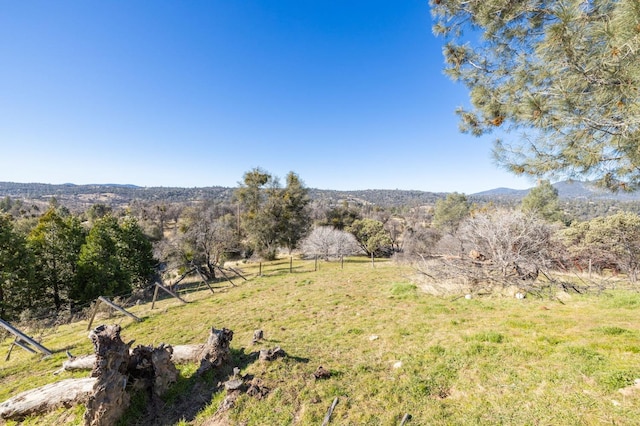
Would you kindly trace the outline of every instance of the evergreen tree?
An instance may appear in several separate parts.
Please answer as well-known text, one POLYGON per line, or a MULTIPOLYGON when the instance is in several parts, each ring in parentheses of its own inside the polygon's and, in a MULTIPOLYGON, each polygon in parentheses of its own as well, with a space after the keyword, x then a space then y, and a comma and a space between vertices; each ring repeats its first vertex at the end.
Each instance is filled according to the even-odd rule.
POLYGON ((343 230, 352 225, 354 221, 362 219, 362 216, 358 210, 349 206, 346 201, 343 205, 337 206, 326 211, 326 219, 320 222, 320 226, 329 226, 338 230, 343 230))
POLYGON ((440 199, 436 202, 433 223, 434 227, 439 230, 453 234, 457 229, 460 223, 470 215, 471 205, 465 194, 455 192, 447 195, 445 199, 440 199))
POLYGON ((347 231, 354 235, 355 238, 362 249, 367 255, 379 255, 383 254, 385 248, 390 247, 391 243, 391 239, 386 231, 382 222, 372 219, 362 219, 354 221, 347 231))
POLYGON ((40 302, 59 311, 64 302, 68 300, 69 293, 72 289, 77 277, 77 265, 81 247, 84 242, 85 233, 77 217, 69 215, 63 218, 54 208, 50 208, 40 219, 36 227, 32 229, 28 237, 28 246, 34 254, 36 277, 42 291, 39 296, 40 302))
POLYGON ((239 203, 242 208, 242 219, 245 223, 245 227, 258 215, 265 198, 264 190, 267 185, 273 182, 273 177, 267 172, 259 168, 255 168, 250 171, 245 173, 243 177, 243 181, 236 190, 234 194, 239 203))
POLYGON ((489 133, 496 129, 515 132, 520 138, 509 142, 496 141, 495 154, 498 161, 516 174, 557 177, 573 176, 599 179, 598 183, 613 189, 637 187, 640 183, 640 35, 640 3, 636 0, 577 0, 555 1, 528 0, 518 1, 490 0, 431 0, 435 33, 448 39, 444 49, 447 74, 454 80, 465 84, 470 92, 472 109, 459 109, 462 130, 477 135, 489 133))
POLYGON ((128 280, 133 288, 141 288, 148 284, 154 272, 157 262, 154 258, 152 244, 138 223, 136 219, 130 216, 126 216, 122 221, 120 225, 118 248, 117 254, 122 266, 122 268, 127 275, 128 280))
POLYGON ((78 262, 78 281, 73 293, 73 299, 80 303, 90 302, 100 296, 110 296, 130 290, 130 284, 127 280, 127 275, 121 263, 118 255, 119 227, 116 219, 109 215, 96 220, 88 234, 85 243, 81 249, 78 262))
POLYGON ((0 317, 7 319, 12 319, 18 316, 22 311, 33 307, 35 298, 37 297, 33 274, 33 258, 27 249, 25 239, 15 231, 10 216, 0 213, 0 317))
POLYGON ((144 286, 152 274, 155 263, 152 252, 152 246, 134 219, 129 217, 125 218, 121 225, 112 215, 107 215, 101 218, 97 219, 87 236, 84 244, 81 249, 78 261, 78 280, 73 293, 74 299, 80 303, 90 301, 101 295, 109 296, 130 291, 134 288, 144 286))
POLYGON ((287 177, 287 186, 283 189, 277 179, 261 169, 257 168, 244 174, 243 182, 235 192, 235 196, 242 209, 241 218, 242 228, 254 250, 266 259, 275 259, 277 250, 280 246, 292 249, 308 232, 310 225, 310 218, 307 208, 309 201, 307 190, 297 175, 291 171, 287 177))
POLYGON ((545 220, 549 222, 565 222, 566 219, 559 205, 559 201, 558 190, 547 180, 541 180, 536 187, 532 188, 522 200, 521 207, 524 212, 533 213, 538 215, 545 220))
POLYGON ((310 200, 307 189, 296 173, 291 172, 287 175, 286 182, 286 186, 282 192, 283 212, 283 219, 279 236, 280 243, 290 251, 297 247, 299 242, 308 235, 311 225, 311 219, 308 207, 310 200))

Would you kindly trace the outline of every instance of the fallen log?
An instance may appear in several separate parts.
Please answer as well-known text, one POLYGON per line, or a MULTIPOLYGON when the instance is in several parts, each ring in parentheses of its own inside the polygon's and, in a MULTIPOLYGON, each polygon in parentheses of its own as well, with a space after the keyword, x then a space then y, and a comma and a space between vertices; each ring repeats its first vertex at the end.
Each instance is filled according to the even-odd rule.
POLYGON ((14 419, 19 420, 34 414, 39 414, 57 409, 61 407, 69 407, 84 403, 87 401, 97 380, 96 378, 83 378, 81 379, 68 379, 23 392, 1 403, 0 404, 0 419, 14 419))
POLYGON ((173 346, 173 352, 171 358, 174 363, 178 364, 182 364, 190 362, 199 362, 199 354, 202 352, 204 344, 192 344, 190 345, 179 345, 173 346))
POLYGON ((67 360, 63 362, 62 367, 54 372, 53 374, 56 375, 62 372, 67 371, 92 370, 96 360, 96 354, 87 355, 76 357, 71 357, 67 360))
MULTIPOLYGON (((172 346, 173 352, 171 355, 171 360, 176 364, 183 364, 191 362, 200 362, 200 356, 204 349, 205 344, 192 344, 190 345, 180 345, 172 346)), ((57 375, 65 371, 69 371, 92 370, 96 361, 96 354, 90 354, 76 357, 72 357, 64 361, 60 369, 57 370, 52 374, 57 375)))

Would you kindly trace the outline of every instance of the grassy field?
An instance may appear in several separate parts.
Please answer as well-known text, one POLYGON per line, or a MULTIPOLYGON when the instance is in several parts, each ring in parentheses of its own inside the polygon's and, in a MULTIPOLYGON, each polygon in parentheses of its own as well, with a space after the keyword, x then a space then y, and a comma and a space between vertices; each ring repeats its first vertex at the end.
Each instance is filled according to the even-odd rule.
MULTIPOLYGON (((279 272, 265 264, 262 277, 255 276, 257 266, 239 265, 251 278, 247 281, 235 280, 236 288, 222 282, 213 295, 207 290, 187 294, 191 303, 182 306, 176 299, 164 299, 151 311, 149 303, 133 307, 131 311, 145 320, 141 324, 117 315, 101 322, 122 324, 123 341, 135 339, 137 344, 183 344, 204 342, 211 326, 234 330, 232 349, 234 363, 246 374, 260 378, 271 391, 264 400, 242 396, 227 414, 229 424, 256 425, 320 425, 335 396, 339 398, 330 424, 347 425, 397 425, 407 412, 413 417, 406 425, 563 425, 640 424, 640 391, 623 393, 618 390, 630 386, 640 374, 640 294, 616 290, 596 296, 566 295, 561 302, 528 298, 521 300, 508 298, 440 299, 423 294, 410 281, 412 270, 389 262, 378 262, 374 269, 367 260, 351 259, 344 264, 320 262, 316 272, 313 263, 296 262, 290 274, 288 260, 279 262, 279 272), (254 351, 280 346, 288 356, 266 364, 255 360, 254 351), (312 374, 320 365, 332 372, 331 378, 316 381, 312 374), (264 329, 265 339, 260 345, 251 345, 253 330, 264 329)), ((81 373, 50 374, 62 364, 66 348, 75 354, 91 353, 86 321, 59 327, 42 335, 42 343, 57 353, 45 360, 15 348, 9 362, 3 361, 11 340, 5 340, 0 346, 0 402, 29 388, 65 378, 86 376, 81 373)), ((217 382, 225 380, 228 370, 199 379, 192 377, 195 365, 181 366, 181 378, 163 399, 164 424, 208 424, 224 397, 224 391, 216 391, 217 382)), ((24 424, 81 423, 83 406, 28 420, 24 424)), ((144 397, 136 398, 123 424, 144 424, 144 397)))

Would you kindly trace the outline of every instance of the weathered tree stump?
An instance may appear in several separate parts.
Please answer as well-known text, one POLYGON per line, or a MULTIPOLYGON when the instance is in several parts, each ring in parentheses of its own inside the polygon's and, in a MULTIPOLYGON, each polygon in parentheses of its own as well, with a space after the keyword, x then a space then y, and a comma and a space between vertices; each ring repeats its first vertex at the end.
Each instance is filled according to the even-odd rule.
MULTIPOLYGON (((193 344, 191 345, 178 345, 172 346, 171 361, 175 364, 182 364, 190 362, 201 362, 201 357, 205 356, 212 351, 205 348, 207 344, 193 344)), ((96 362, 96 355, 94 354, 75 357, 73 357, 63 362, 62 367, 54 372, 54 374, 58 374, 64 371, 89 370, 93 369, 96 362)), ((221 347, 218 350, 224 351, 221 347)), ((226 346, 228 350, 228 341, 226 346)), ((213 338, 209 337, 209 341, 213 338)), ((222 330, 217 330, 218 332, 222 330)))
POLYGON ((262 380, 258 378, 253 378, 248 384, 248 388, 246 392, 250 396, 254 397, 260 400, 264 398, 269 394, 270 390, 269 388, 265 386, 262 380))
POLYGON ((200 375, 213 368, 219 367, 230 359, 230 350, 229 346, 233 336, 233 331, 225 328, 219 330, 212 327, 207 341, 203 346, 198 356, 200 362, 200 366, 196 373, 200 375))
POLYGON ((257 344, 263 339, 264 335, 263 330, 259 329, 254 331, 253 339, 252 340, 252 344, 257 344))
POLYGON ((272 349, 261 349, 259 353, 259 360, 262 361, 271 361, 279 357, 284 357, 286 354, 284 350, 282 350, 279 346, 272 349))
POLYGON ((319 366, 313 374, 314 378, 317 379, 326 379, 330 377, 331 377, 331 372, 322 366, 319 366))
MULTIPOLYGON (((201 353, 205 344, 193 344, 191 345, 178 345, 172 346, 171 360, 176 364, 182 364, 190 362, 198 362, 200 353, 201 353)), ((55 371, 54 376, 65 371, 92 370, 96 361, 96 355, 93 354, 75 357, 71 357, 62 364, 61 368, 55 371)))
POLYGON ((96 360, 91 376, 98 378, 93 388, 93 393, 87 402, 84 418, 85 425, 98 426, 114 425, 128 407, 130 402, 130 397, 126 390, 130 357, 129 346, 120 339, 120 325, 107 326, 101 325, 90 332, 89 337, 93 343, 96 355, 96 360))
POLYGON ((178 371, 171 360, 172 347, 167 345, 162 344, 156 348, 144 346, 138 346, 132 351, 128 369, 130 377, 133 381, 132 386, 133 389, 150 389, 155 396, 161 396, 169 387, 173 383, 177 382, 178 371))

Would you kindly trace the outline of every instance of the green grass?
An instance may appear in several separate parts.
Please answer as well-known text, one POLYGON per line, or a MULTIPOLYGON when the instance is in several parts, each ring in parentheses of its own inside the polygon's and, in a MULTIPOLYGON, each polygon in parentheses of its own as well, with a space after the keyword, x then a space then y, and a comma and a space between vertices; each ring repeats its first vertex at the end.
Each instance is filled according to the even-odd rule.
MULTIPOLYGON (((145 320, 139 324, 118 315, 102 322, 122 324, 122 338, 141 344, 183 344, 204 342, 210 327, 233 329, 232 360, 246 374, 261 378, 271 392, 263 401, 244 395, 228 413, 231 424, 263 425, 272 424, 320 425, 334 397, 340 397, 331 424, 348 425, 397 425, 406 412, 413 416, 408 425, 525 424, 634 425, 640 417, 640 395, 624 396, 617 391, 640 377, 640 324, 637 319, 640 295, 625 291, 608 292, 600 296, 573 296, 560 303, 547 300, 506 298, 442 299, 425 295, 409 280, 412 270, 379 260, 374 269, 367 259, 349 259, 345 264, 320 262, 315 272, 313 261, 295 261, 293 273, 289 273, 289 260, 263 265, 263 277, 257 277, 258 265, 239 264, 250 280, 234 280, 238 287, 218 286, 214 295, 205 290, 188 294, 188 306, 171 299, 163 299, 152 312, 149 305, 136 306, 131 311, 145 320), (266 364, 256 361, 253 353, 264 347, 280 346, 288 356, 266 364), (332 371, 331 378, 315 381, 313 373, 319 365, 332 371), (255 346, 250 343, 255 329, 264 329, 265 341, 255 346)), ((51 376, 65 358, 65 348, 76 354, 91 352, 85 322, 62 326, 44 335, 41 343, 57 352, 46 361, 15 348, 10 361, 0 363, 0 401, 34 387, 74 375, 51 376)), ((194 377, 195 365, 182 366, 180 380, 162 399, 168 411, 178 408, 196 394, 204 400, 195 412, 175 420, 175 424, 201 424, 214 415, 225 394, 215 388, 230 370, 200 379, 194 377)), ((81 423, 82 407, 28 420, 27 424, 81 423)), ((144 409, 141 397, 122 423, 137 424, 144 409)), ((0 345, 2 360, 10 343, 9 338, 0 345)))

